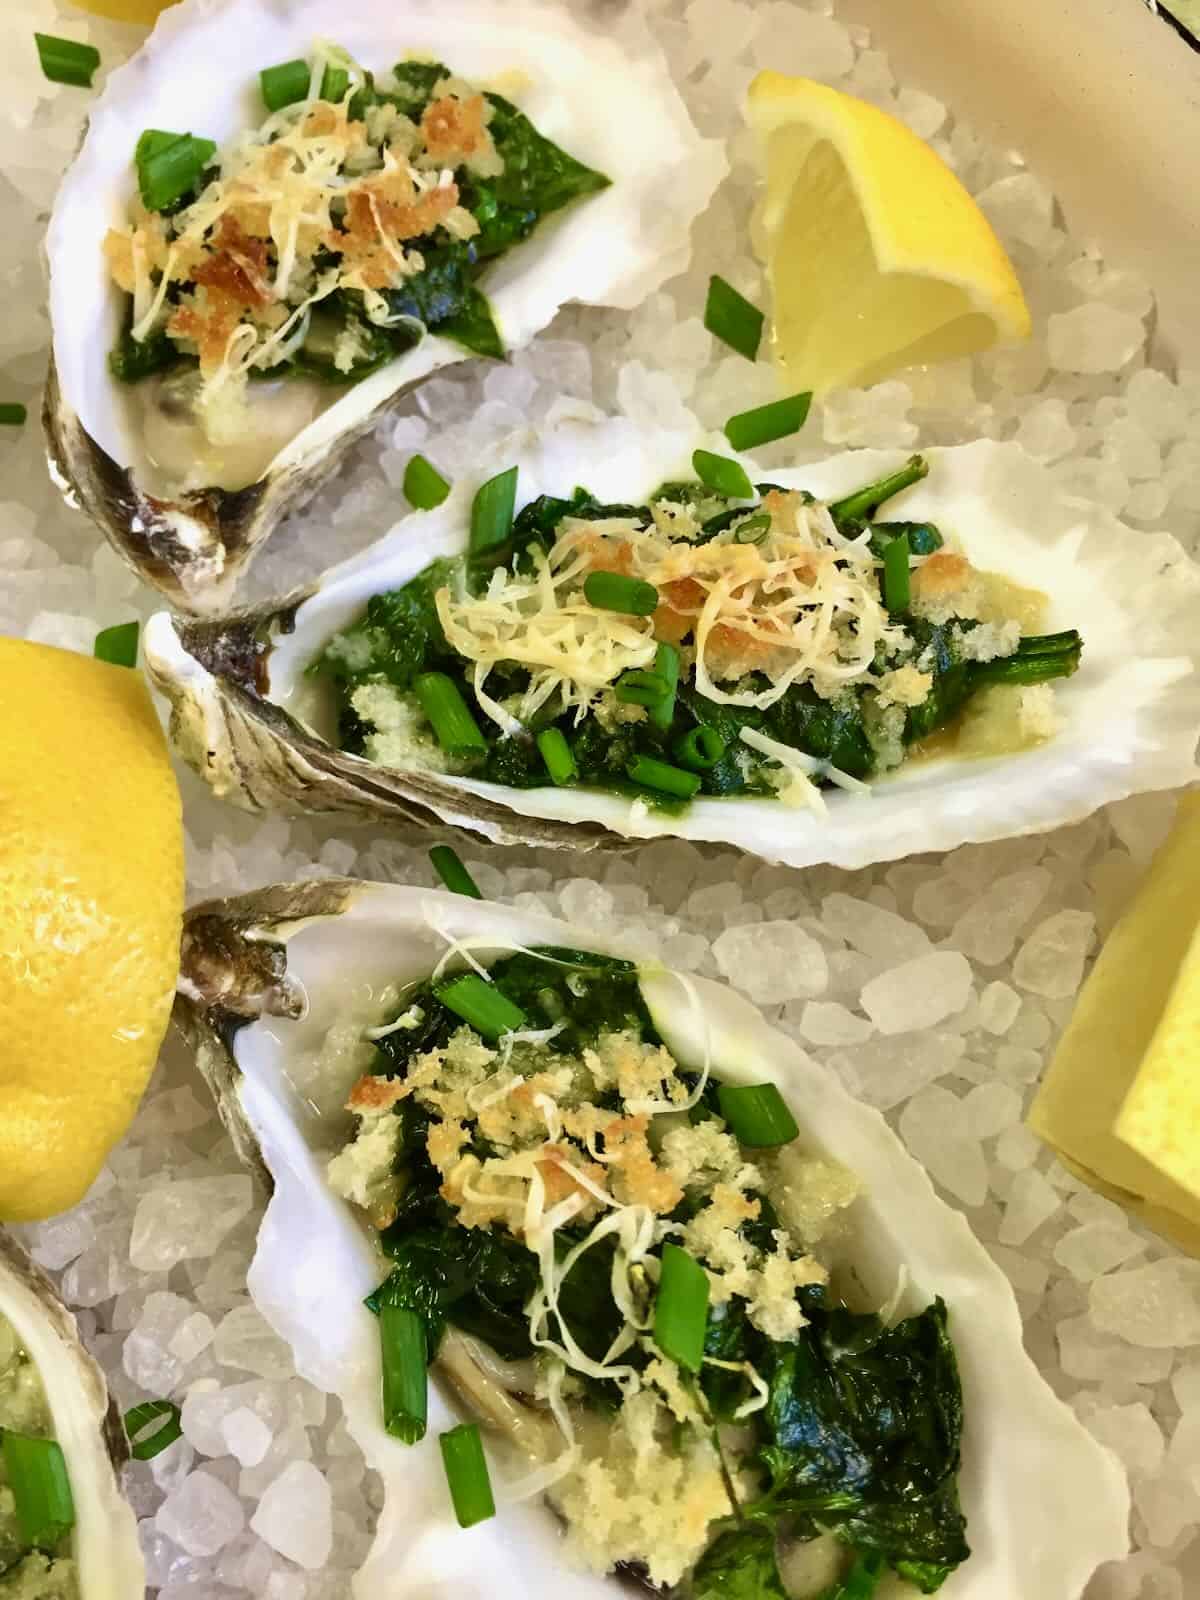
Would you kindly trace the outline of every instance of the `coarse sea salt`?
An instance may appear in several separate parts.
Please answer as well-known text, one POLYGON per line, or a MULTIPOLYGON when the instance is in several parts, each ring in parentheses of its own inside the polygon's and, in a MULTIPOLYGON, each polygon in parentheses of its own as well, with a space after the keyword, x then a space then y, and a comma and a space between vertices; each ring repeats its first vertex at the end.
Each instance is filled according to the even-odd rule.
MULTIPOLYGON (((486 896, 567 915, 690 970, 736 983, 860 1095, 898 1123, 949 1199, 962 1205, 1020 1296, 1029 1346, 1053 1383, 1134 1467, 1136 1553, 1097 1576, 1086 1600, 1179 1600, 1200 1592, 1200 1295, 1193 1265, 1058 1168, 1019 1120, 1094 950, 1171 821, 1171 796, 1144 796, 1114 806, 1092 826, 861 871, 792 873, 683 841, 661 841, 628 860, 459 847, 486 896), (923 1016, 890 993, 888 975, 929 959, 923 1016), (866 1005, 916 1026, 881 1036, 866 1005)), ((1152 296, 1137 276, 1105 264, 1066 231, 1047 186, 1012 153, 989 147, 920 85, 896 82, 880 49, 827 3, 649 0, 645 8, 704 132, 734 138, 735 174, 697 225, 690 269, 633 314, 566 308, 544 338, 503 365, 466 367, 431 383, 354 451, 349 466, 264 554, 246 598, 288 591, 384 532, 396 518, 405 464, 423 449, 452 477, 466 470, 511 422, 534 426, 566 408, 627 406, 653 427, 667 419, 719 428, 727 416, 774 397, 774 374, 719 347, 700 324, 709 273, 717 269, 755 299, 763 290, 747 241, 751 176, 736 97, 757 65, 801 73, 866 96, 930 139, 984 204, 1017 263, 1036 316, 1031 342, 827 399, 800 435, 763 460, 806 461, 842 447, 1016 438, 1063 482, 1148 530, 1166 526, 1193 552, 1200 539, 1200 377, 1149 365, 1152 296)), ((79 1209, 23 1234, 73 1305, 121 1405, 135 1404, 160 1382, 182 1406, 184 1438, 131 1477, 151 1588, 160 1600, 345 1600, 381 1499, 337 1408, 295 1376, 290 1356, 246 1299, 246 1275, 262 1201, 247 1185, 187 1057, 172 1044, 132 1132, 79 1209)), ((32 30, 95 41, 109 70, 138 35, 49 0, 0 8, 0 124, 4 131, 0 346, 4 397, 37 408, 49 339, 38 249, 56 179, 75 148, 85 98, 40 76, 32 30)), ((157 604, 50 484, 36 427, 0 431, 0 631, 88 650, 98 627, 146 616, 157 604)), ((321 872, 433 884, 426 844, 328 822, 249 817, 220 804, 183 771, 191 891, 196 898, 321 872)))

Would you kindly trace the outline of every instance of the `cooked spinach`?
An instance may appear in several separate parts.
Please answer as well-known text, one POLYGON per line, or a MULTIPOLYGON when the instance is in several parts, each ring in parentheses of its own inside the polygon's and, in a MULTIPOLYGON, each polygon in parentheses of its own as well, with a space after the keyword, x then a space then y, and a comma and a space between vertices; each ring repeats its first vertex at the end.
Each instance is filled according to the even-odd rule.
POLYGON ((758 1524, 736 1528, 721 1534, 707 1549, 695 1567, 691 1580, 692 1600, 790 1600, 780 1575, 775 1552, 775 1532, 772 1527, 758 1524))

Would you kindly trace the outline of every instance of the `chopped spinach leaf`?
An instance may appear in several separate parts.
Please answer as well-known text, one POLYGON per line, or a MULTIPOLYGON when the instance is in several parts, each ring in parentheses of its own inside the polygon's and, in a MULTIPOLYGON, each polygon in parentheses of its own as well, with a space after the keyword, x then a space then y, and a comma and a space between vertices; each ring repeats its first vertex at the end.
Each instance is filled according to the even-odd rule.
POLYGON ((691 1582, 692 1600, 788 1600, 788 1593, 783 1584, 776 1559, 774 1528, 762 1525, 751 1525, 724 1532, 710 1545, 696 1565, 691 1582))

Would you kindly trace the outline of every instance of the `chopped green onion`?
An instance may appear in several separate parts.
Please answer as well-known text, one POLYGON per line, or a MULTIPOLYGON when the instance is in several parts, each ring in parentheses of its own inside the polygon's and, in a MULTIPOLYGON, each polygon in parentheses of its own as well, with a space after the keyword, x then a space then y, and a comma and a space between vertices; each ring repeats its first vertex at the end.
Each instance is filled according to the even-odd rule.
POLYGON ((430 672, 418 676, 413 683, 414 692, 442 748, 451 756, 464 756, 487 754, 487 743, 461 693, 454 681, 444 673, 430 672))
POLYGON ((0 408, 0 426, 21 426, 27 421, 27 409, 24 404, 16 403, 1 403, 0 408))
POLYGON ((139 633, 139 622, 133 622, 117 625, 102 630, 95 636, 93 652, 95 658, 114 665, 130 668, 136 667, 139 633))
POLYGON ((674 754, 684 767, 697 771, 704 771, 715 767, 727 750, 726 742, 716 730, 705 724, 692 729, 674 745, 674 754))
POLYGON ((881 560, 888 542, 902 534, 908 534, 910 555, 923 557, 933 553, 942 547, 944 542, 939 530, 932 523, 898 521, 886 522, 872 522, 869 543, 872 553, 881 560))
POLYGON ((438 845, 431 848, 429 853, 431 862, 446 888, 454 893, 480 900, 484 897, 460 858, 450 846, 438 845))
POLYGON ((141 134, 135 153, 135 162, 141 199, 147 210, 157 212, 167 210, 191 190, 216 151, 215 142, 188 134, 174 134, 152 129, 141 134))
POLYGON ((415 453, 407 464, 403 480, 403 491, 410 504, 417 510, 431 510, 442 504, 450 493, 450 485, 424 456, 415 453))
POLYGON ((769 513, 751 515, 744 521, 737 524, 734 530, 734 541, 743 544, 760 542, 771 529, 772 519, 769 513))
POLYGON ((0 1457, 3 1461, 8 1487, 14 1498, 17 1522, 26 1544, 41 1550, 52 1551, 75 1525, 75 1511, 71 1487, 62 1450, 57 1442, 5 1430, 0 1438, 0 1457))
POLYGON ((654 1309, 654 1339, 663 1352, 687 1371, 698 1373, 702 1365, 710 1288, 707 1272, 684 1250, 669 1240, 663 1247, 660 1275, 654 1309))
POLYGON ((564 785, 574 780, 577 775, 577 766, 571 749, 563 733, 555 727, 550 727, 538 734, 536 742, 552 782, 557 785, 564 785))
POLYGON ((485 481, 477 491, 472 505, 469 547, 471 555, 477 556, 505 543, 509 536, 514 516, 518 470, 515 466, 485 481))
POLYGON ((425 1436, 427 1424, 428 1385, 426 1336, 422 1319, 414 1310, 385 1303, 378 1308, 382 1359, 382 1386, 384 1421, 387 1433, 409 1444, 415 1444, 425 1436))
POLYGON ((676 645, 663 643, 658 646, 653 670, 655 675, 663 679, 667 685, 667 693, 648 708, 649 721, 664 732, 669 729, 674 718, 677 690, 680 668, 680 655, 676 645))
POLYGON ((907 533, 894 537, 885 548, 883 559, 883 596, 886 607, 893 615, 908 610, 911 596, 910 551, 907 533))
POLYGON ((1014 655, 971 664, 971 685, 998 683, 1032 684, 1072 675, 1080 665, 1083 643, 1076 629, 1050 635, 1025 637, 1021 640, 1014 655))
POLYGON ((699 790, 702 781, 695 774, 650 757, 639 755, 630 760, 626 767, 627 774, 634 782, 668 795, 691 800, 699 790))
POLYGON ((503 1034, 518 1031, 526 1022, 525 1013, 497 988, 476 973, 471 972, 460 975, 435 991, 442 1004, 459 1016, 488 1041, 498 1040, 503 1034))
POLYGON ((760 345, 765 315, 720 276, 714 274, 710 280, 704 316, 705 328, 740 354, 752 361, 756 360, 760 345))
POLYGON ((738 451, 750 450, 799 432, 807 419, 812 397, 810 392, 804 392, 731 416, 724 426, 724 433, 732 448, 738 451))
POLYGON ((133 1458, 140 1461, 147 1461, 156 1457, 182 1436, 181 1413, 179 1406, 169 1400, 157 1400, 141 1403, 125 1413, 124 1425, 133 1458), (150 1423, 161 1420, 163 1425, 142 1438, 138 1438, 150 1423))
POLYGON ((756 1085, 719 1084, 718 1097, 721 1114, 740 1143, 752 1148, 773 1148, 790 1142, 798 1136, 799 1128, 774 1083, 764 1083, 756 1085))
POLYGON ((728 498, 753 498, 754 491, 750 479, 740 464, 732 459, 698 448, 693 455, 693 467, 698 477, 707 487, 728 498))
POLYGON ((584 594, 589 604, 597 608, 631 615, 650 616, 660 603, 656 586, 642 580, 611 572, 597 571, 588 574, 584 584, 584 594))
POLYGON ((921 455, 913 455, 901 469, 829 505, 828 509, 837 523, 868 520, 882 504, 900 492, 926 477, 929 470, 927 461, 921 455))
POLYGON ((260 73, 260 84, 262 99, 268 111, 274 113, 289 105, 303 101, 308 97, 312 74, 310 64, 301 58, 264 69, 260 73))
POLYGON ((35 39, 43 75, 50 81, 78 87, 92 88, 94 74, 101 62, 100 53, 94 46, 35 31, 35 39))
POLYGON ((625 672, 617 681, 614 690, 616 699, 622 703, 648 707, 661 702, 669 693, 667 680, 650 671, 634 669, 625 672))
POLYGON ((464 1423, 442 1434, 439 1438, 445 1473, 458 1523, 465 1529, 487 1520, 495 1515, 495 1504, 479 1427, 474 1423, 464 1423))
POLYGON ((319 97, 325 101, 338 104, 344 99, 350 85, 350 73, 345 67, 327 63, 323 74, 319 97))

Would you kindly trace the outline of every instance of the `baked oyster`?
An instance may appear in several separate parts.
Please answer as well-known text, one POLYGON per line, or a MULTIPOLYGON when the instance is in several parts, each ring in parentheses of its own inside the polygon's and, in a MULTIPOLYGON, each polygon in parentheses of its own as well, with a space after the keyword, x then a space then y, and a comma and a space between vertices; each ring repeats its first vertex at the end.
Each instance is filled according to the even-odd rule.
POLYGON ((697 1595, 817 1596, 851 1574, 879 1595, 1075 1597, 1097 1564, 1125 1552, 1128 1497, 1120 1468, 1045 1385, 1023 1349, 1019 1315, 1007 1281, 877 1113, 851 1100, 802 1050, 724 986, 623 958, 618 947, 549 919, 440 892, 332 880, 273 888, 193 909, 185 933, 178 1013, 240 1150, 274 1186, 249 1278, 251 1293, 311 1381, 342 1398, 349 1427, 386 1487, 376 1539, 354 1591, 381 1600, 433 1582, 446 1589, 485 1570, 499 1595, 602 1594, 601 1574, 617 1565, 697 1595), (466 1413, 486 1438, 498 1519, 456 1501, 462 1535, 433 1438, 466 1413), (672 1249, 707 1291, 708 1308, 665 1307, 672 1249), (417 1333, 398 1356, 396 1321, 417 1333), (441 1382, 425 1392, 425 1359, 441 1382))
POLYGON ((103 1375, 82 1346, 75 1323, 56 1296, 53 1286, 4 1229, 0 1229, 0 1595, 27 1600, 131 1600, 144 1592, 145 1574, 134 1514, 121 1492, 121 1474, 129 1452, 120 1417, 110 1401, 103 1375))
POLYGON ((308 497, 379 414, 432 372, 473 355, 496 359, 531 339, 568 301, 631 307, 685 262, 688 228, 725 171, 718 145, 699 139, 634 4, 568 10, 536 0, 500 10, 482 0, 457 0, 450 8, 321 0, 186 0, 166 13, 141 51, 113 77, 93 110, 83 146, 62 184, 48 234, 54 355, 44 414, 53 463, 63 482, 140 574, 186 610, 226 604, 235 580, 281 517, 308 497))
POLYGON ((670 835, 726 843, 795 867, 825 860, 845 867, 1065 824, 1133 791, 1181 784, 1192 774, 1200 708, 1190 610, 1198 597, 1200 574, 1170 537, 1135 533, 1094 508, 1063 500, 1050 476, 1015 446, 981 443, 926 453, 862 451, 795 468, 763 470, 746 458, 723 460, 733 493, 695 480, 692 439, 647 436, 623 421, 559 424, 535 443, 522 435, 502 442, 438 508, 406 517, 389 536, 282 605, 212 623, 153 618, 145 631, 148 669, 172 703, 175 744, 216 791, 251 809, 337 811, 457 824, 497 841, 589 846, 670 835), (515 517, 485 549, 471 543, 488 490, 516 469, 515 517), (889 589, 888 562, 900 547, 903 596, 889 589), (437 730, 448 703, 456 718, 446 739, 437 730))

